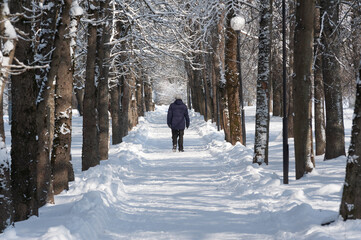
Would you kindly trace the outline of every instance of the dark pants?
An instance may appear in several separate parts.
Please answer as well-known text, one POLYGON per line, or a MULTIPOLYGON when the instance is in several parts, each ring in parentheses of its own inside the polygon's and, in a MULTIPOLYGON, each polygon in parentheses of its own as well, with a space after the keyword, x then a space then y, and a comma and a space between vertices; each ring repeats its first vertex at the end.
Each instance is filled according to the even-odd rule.
POLYGON ((177 139, 179 136, 178 143, 178 148, 180 151, 183 150, 183 140, 184 130, 173 130, 172 128, 172 136, 173 148, 176 149, 177 145, 177 139))

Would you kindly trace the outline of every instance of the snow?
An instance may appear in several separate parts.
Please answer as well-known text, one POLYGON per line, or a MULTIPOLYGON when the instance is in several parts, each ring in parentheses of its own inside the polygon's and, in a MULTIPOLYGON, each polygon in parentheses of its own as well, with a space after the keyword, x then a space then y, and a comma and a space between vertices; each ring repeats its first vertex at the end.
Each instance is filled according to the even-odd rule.
MULTIPOLYGON (((349 239, 359 239, 361 235, 361 220, 343 221, 338 215, 345 172, 346 156, 323 162, 323 156, 316 157, 316 167, 313 172, 296 181, 294 167, 293 140, 290 138, 290 176, 288 185, 282 184, 282 118, 271 117, 270 129, 269 166, 252 164, 255 117, 255 107, 246 107, 247 141, 249 147, 245 147, 238 143, 234 146, 225 142, 223 133, 217 132, 215 124, 204 121, 198 113, 190 112, 191 126, 185 132, 184 141, 185 153, 171 152, 171 131, 166 125, 166 117, 168 106, 157 106, 156 110, 139 119, 139 123, 119 145, 111 146, 109 160, 101 161, 100 165, 81 173, 81 163, 82 119, 77 113, 73 114, 72 151, 72 161, 75 173, 75 181, 70 183, 70 188, 55 197, 56 205, 47 205, 41 208, 38 217, 33 216, 28 220, 16 223, 14 227, 9 227, 0 237, 5 240, 62 239, 90 240, 95 239, 176 239, 184 240, 193 239, 349 239), (331 222, 328 226, 320 224, 331 222)), ((345 109, 346 142, 349 143, 352 113, 351 109, 345 109)))
POLYGON ((5 15, 9 15, 10 13, 9 7, 8 4, 8 0, 3 0, 2 14, 5 15))
POLYGON ((1 167, 4 166, 7 168, 9 168, 9 155, 8 155, 6 147, 4 142, 3 141, 2 137, 0 137, 0 170, 0 175, 3 174, 2 170, 3 170, 1 167))
POLYGON ((71 16, 74 17, 83 15, 83 10, 79 5, 78 0, 73 0, 72 3, 70 11, 71 16))
POLYGON ((68 124, 63 123, 60 128, 60 133, 64 135, 72 133, 71 132, 71 131, 67 125, 68 124))
POLYGON ((4 36, 10 39, 17 39, 17 36, 16 31, 12 24, 11 24, 10 20, 5 20, 5 31, 4 36))

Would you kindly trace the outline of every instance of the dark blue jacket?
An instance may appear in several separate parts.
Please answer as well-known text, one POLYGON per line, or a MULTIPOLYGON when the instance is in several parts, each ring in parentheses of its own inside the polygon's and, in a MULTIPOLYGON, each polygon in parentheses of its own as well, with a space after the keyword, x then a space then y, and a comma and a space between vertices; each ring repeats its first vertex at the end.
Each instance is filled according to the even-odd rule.
POLYGON ((174 130, 184 130, 186 126, 188 129, 190 122, 188 112, 186 105, 180 99, 176 99, 174 103, 171 104, 168 110, 167 121, 167 123, 170 128, 174 130))

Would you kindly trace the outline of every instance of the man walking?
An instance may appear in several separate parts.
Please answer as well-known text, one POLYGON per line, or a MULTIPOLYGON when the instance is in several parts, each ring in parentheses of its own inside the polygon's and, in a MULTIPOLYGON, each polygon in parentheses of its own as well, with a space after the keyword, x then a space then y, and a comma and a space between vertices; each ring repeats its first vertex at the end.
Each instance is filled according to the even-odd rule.
POLYGON ((190 122, 188 112, 186 105, 182 102, 181 95, 177 95, 176 94, 174 103, 171 104, 168 110, 167 121, 168 126, 172 129, 172 135, 173 151, 175 152, 177 148, 177 138, 178 140, 178 149, 181 153, 182 152, 184 151, 183 146, 183 139, 184 131, 185 127, 189 127, 190 122))

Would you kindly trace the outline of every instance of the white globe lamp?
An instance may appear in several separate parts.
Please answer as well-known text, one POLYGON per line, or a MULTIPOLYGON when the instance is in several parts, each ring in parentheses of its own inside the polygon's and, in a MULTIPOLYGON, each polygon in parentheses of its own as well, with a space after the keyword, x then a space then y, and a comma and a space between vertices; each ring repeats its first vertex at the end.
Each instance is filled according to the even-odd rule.
POLYGON ((231 24, 231 28, 236 31, 241 31, 245 25, 245 19, 244 17, 240 15, 236 15, 236 16, 232 18, 230 24, 231 24))

